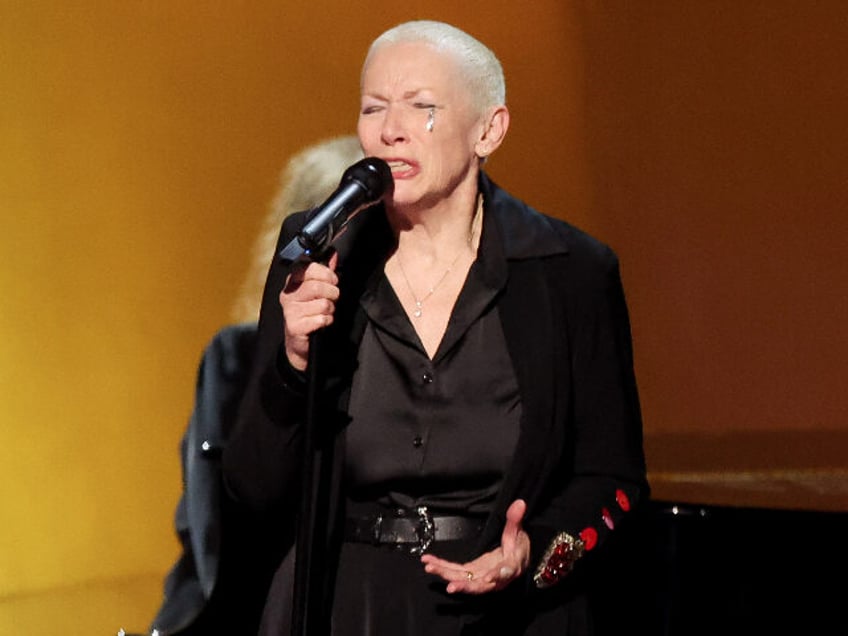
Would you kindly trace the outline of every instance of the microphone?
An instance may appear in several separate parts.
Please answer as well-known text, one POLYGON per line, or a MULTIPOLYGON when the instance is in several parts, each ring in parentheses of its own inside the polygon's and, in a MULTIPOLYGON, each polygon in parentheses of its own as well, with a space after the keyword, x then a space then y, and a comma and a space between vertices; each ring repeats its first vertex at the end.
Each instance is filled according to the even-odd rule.
POLYGON ((326 201, 312 211, 306 224, 293 240, 278 253, 278 257, 285 262, 291 262, 303 257, 313 261, 319 259, 327 249, 343 231, 348 222, 360 211, 378 202, 393 184, 390 168, 384 160, 374 157, 366 157, 347 168, 343 174, 339 185, 326 201))

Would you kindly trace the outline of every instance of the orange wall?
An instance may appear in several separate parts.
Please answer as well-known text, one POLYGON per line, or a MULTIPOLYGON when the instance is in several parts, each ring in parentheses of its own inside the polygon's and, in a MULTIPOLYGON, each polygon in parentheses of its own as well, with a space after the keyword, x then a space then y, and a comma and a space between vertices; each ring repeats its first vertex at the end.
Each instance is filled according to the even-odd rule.
POLYGON ((205 341, 225 322, 249 257, 250 244, 276 187, 277 172, 291 153, 318 138, 354 130, 359 63, 371 37, 401 20, 429 16, 457 23, 493 46, 505 65, 513 127, 489 170, 498 181, 541 209, 572 220, 612 244, 621 256, 631 309, 647 432, 706 430, 845 429, 848 403, 841 374, 848 351, 848 278, 842 257, 846 240, 846 138, 842 112, 848 100, 838 52, 848 33, 841 2, 736 2, 486 1, 429 0, 416 10, 394 3, 311 2, 205 3, 5 2, 0 7, 0 387, 0 596, 88 580, 166 571, 176 553, 170 519, 179 491, 178 445, 191 405, 196 364, 205 341))
POLYGON ((592 197, 590 221, 620 251, 629 288, 648 431, 724 431, 848 430, 848 394, 845 390, 848 353, 848 169, 848 83, 845 78, 848 11, 844 2, 827 1, 600 3, 617 11, 600 10, 597 3, 584 3, 578 19, 584 32, 586 134, 592 197))

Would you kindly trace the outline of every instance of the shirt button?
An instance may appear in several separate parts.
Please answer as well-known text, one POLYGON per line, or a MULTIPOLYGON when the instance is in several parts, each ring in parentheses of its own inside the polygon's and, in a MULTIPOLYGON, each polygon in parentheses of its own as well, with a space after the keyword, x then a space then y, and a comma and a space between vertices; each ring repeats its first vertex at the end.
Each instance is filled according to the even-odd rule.
POLYGON ((425 371, 422 375, 422 379, 423 383, 428 384, 432 383, 434 379, 432 373, 428 371, 425 371))
POLYGON ((422 446, 423 442, 421 436, 415 436, 413 440, 413 445, 415 448, 419 448, 422 446))

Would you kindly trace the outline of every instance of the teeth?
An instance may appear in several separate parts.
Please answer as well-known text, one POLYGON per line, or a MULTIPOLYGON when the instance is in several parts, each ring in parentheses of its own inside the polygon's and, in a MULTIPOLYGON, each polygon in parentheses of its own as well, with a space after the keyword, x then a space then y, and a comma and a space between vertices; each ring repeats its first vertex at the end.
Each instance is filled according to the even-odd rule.
POLYGON ((403 168, 408 166, 407 162, 396 160, 395 161, 391 161, 387 162, 391 169, 398 169, 403 168))

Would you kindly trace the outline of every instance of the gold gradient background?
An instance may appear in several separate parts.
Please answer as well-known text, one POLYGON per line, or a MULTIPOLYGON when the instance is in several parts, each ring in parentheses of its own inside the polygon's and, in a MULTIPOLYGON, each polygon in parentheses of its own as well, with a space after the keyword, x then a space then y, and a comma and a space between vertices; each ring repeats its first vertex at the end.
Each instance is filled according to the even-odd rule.
POLYGON ((0 634, 93 634, 145 628, 159 603, 162 578, 178 553, 171 518, 181 488, 177 447, 192 405, 196 367, 204 344, 225 323, 248 263, 250 246, 276 189, 279 169, 293 152, 321 138, 355 130, 359 66, 370 39, 396 22, 423 17, 451 21, 490 44, 504 63, 513 128, 488 168, 496 181, 543 211, 572 221, 612 245, 619 253, 630 306, 650 466, 659 493, 707 500, 848 510, 846 479, 848 315, 848 171, 846 52, 848 10, 841 0, 748 2, 561 0, 411 3, 131 1, 0 0, 0 634), (729 474, 782 485, 778 492, 716 487, 729 474))

